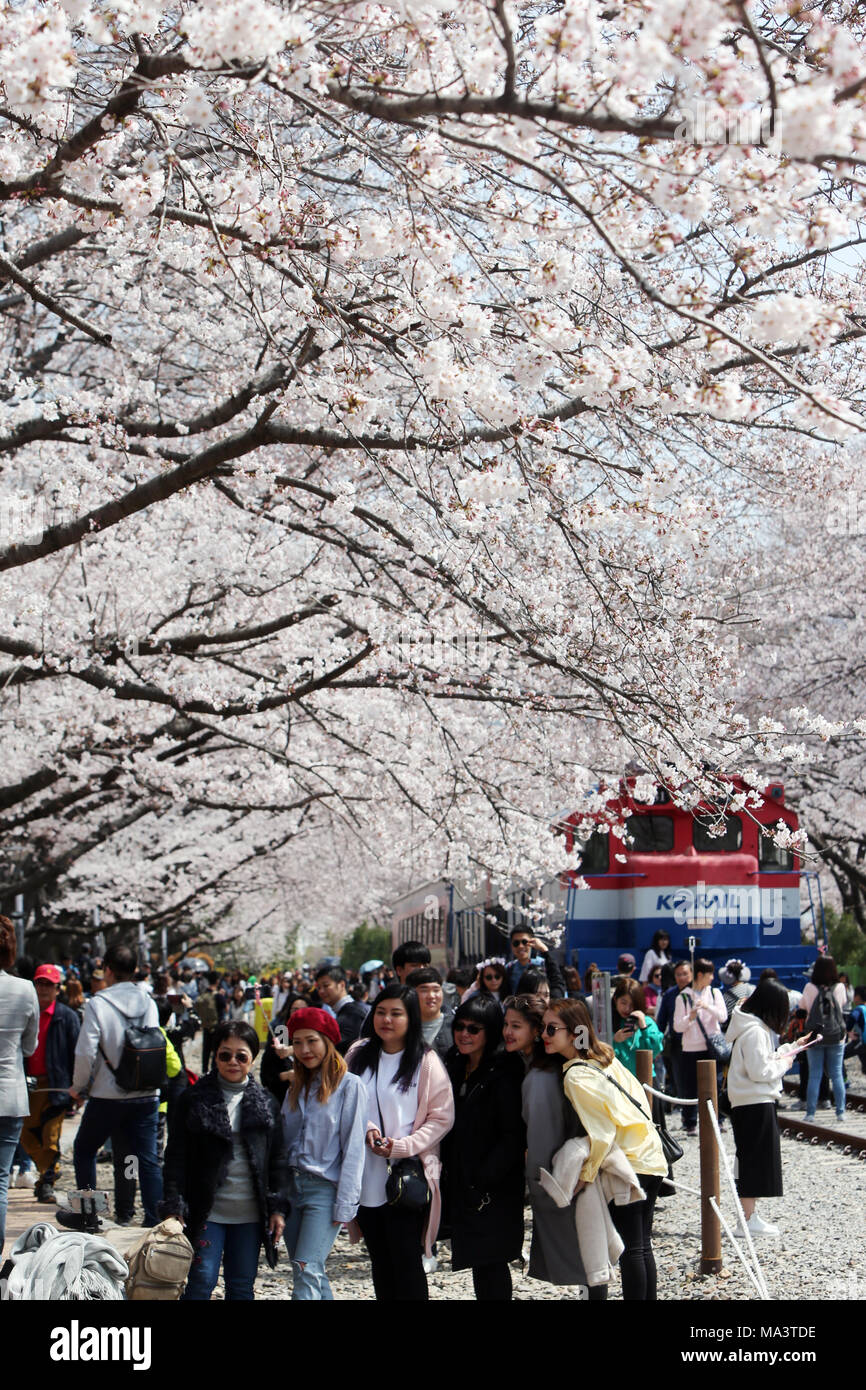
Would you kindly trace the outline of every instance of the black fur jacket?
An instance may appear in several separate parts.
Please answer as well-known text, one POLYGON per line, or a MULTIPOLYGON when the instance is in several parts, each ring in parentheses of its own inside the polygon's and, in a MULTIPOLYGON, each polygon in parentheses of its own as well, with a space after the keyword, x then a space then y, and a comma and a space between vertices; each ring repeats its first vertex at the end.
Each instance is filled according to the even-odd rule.
MULTIPOLYGON (((184 1221, 189 1239, 196 1240, 204 1227, 232 1156, 232 1136, 228 1113, 216 1072, 211 1072, 181 1094, 173 1114, 165 1153, 163 1177, 164 1199, 160 1208, 160 1217, 177 1216, 184 1221)), ((270 1214, 288 1212, 288 1169, 278 1106, 273 1097, 250 1076, 241 1103, 241 1138, 249 1160, 252 1180, 263 1228, 270 1214)))

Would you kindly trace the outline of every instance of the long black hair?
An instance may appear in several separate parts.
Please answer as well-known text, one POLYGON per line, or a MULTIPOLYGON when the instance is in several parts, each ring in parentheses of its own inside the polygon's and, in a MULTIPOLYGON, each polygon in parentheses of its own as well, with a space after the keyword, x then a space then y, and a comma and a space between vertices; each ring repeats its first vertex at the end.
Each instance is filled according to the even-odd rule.
POLYGON ((668 942, 666 950, 666 954, 670 955, 671 945, 671 941, 670 932, 665 929, 658 929, 652 937, 651 948, 658 955, 661 948, 659 944, 662 937, 666 937, 668 942))
POLYGON ((380 1004, 392 1000, 399 1000, 406 1010, 408 1017, 408 1029, 404 1042, 402 1059, 393 1082, 403 1091, 408 1091, 415 1073, 425 1053, 429 1050, 424 1042, 419 1004, 415 990, 405 985, 396 982, 387 986, 378 994, 362 1028, 363 1045, 354 1053, 349 1061, 349 1070, 359 1075, 368 1070, 377 1073, 383 1043, 374 1030, 375 1013, 380 1004))
POLYGON ((787 989, 776 979, 762 979, 750 997, 738 1005, 741 1012, 757 1016, 764 1024, 777 1034, 782 1033, 786 1026, 790 1011, 790 1003, 787 989))

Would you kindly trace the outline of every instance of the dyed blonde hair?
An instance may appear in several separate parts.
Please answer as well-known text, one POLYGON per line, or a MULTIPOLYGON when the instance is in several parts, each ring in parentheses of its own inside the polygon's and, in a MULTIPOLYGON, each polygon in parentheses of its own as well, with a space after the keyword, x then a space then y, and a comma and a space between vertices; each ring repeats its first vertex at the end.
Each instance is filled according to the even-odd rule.
MULTIPOLYGON (((318 1099, 324 1105, 337 1088, 347 1070, 345 1061, 329 1038, 319 1032, 327 1050, 318 1070, 320 1080, 318 1099)), ((290 1107, 293 1111, 298 1108, 300 1093, 303 1088, 306 1098, 316 1072, 309 1070, 296 1057, 293 1062, 293 1071, 288 1094, 290 1107)))

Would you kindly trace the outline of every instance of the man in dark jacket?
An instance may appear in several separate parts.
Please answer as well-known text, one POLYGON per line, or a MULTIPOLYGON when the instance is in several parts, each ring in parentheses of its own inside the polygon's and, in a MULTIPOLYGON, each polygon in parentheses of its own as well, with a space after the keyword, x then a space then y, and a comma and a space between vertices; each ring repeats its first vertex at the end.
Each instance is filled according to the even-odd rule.
POLYGON ((71 1104, 68 1089, 72 1083, 75 1048, 80 1028, 79 1019, 73 1011, 58 1000, 61 977, 59 968, 52 965, 40 965, 35 972, 34 982, 40 1006, 39 1033, 36 1051, 27 1060, 28 1081, 31 1087, 29 1116, 24 1122, 21 1137, 22 1146, 37 1166, 39 1177, 33 1192, 37 1200, 44 1203, 55 1203, 54 1189, 60 1166, 60 1141, 63 1119, 71 1104))
POLYGON ((410 973, 404 982, 416 991, 420 1009, 424 1042, 429 1046, 444 1060, 453 1045, 453 1035, 450 1016, 444 1014, 444 996, 441 975, 433 966, 424 966, 410 973))
POLYGON ((550 958, 548 944, 533 936, 526 928, 514 927, 511 932, 510 937, 513 959, 506 966, 508 982, 508 993, 516 994, 523 974, 532 967, 542 970, 547 976, 551 998, 565 998, 567 993, 561 968, 550 958))
POLYGON ((338 1049, 342 1055, 347 1051, 350 1044, 360 1036, 362 1027, 369 1011, 368 1006, 352 999, 348 993, 346 972, 338 966, 323 967, 316 975, 315 984, 319 999, 333 1012, 337 1020, 341 1040, 338 1049))

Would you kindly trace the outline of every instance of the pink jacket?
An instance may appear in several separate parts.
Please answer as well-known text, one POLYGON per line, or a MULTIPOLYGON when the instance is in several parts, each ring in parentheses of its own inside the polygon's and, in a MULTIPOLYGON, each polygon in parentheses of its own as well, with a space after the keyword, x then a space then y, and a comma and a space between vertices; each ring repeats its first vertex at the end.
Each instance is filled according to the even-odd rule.
POLYGON ((697 1020, 689 1023, 688 1014, 695 1003, 699 1004, 698 1017, 709 1037, 720 1032, 722 1024, 727 1021, 727 1010, 721 993, 718 989, 707 986, 699 995, 690 986, 676 997, 673 1024, 674 1030, 683 1035, 683 1052, 704 1052, 707 1048, 707 1042, 697 1020))
MULTIPOLYGON (((439 1180, 442 1166, 439 1155, 441 1139, 453 1128, 455 1113, 452 1087, 443 1063, 434 1051, 428 1049, 421 1063, 418 1085, 418 1107, 411 1135, 394 1140, 391 1156, 392 1161, 415 1156, 421 1158, 431 1192, 431 1200, 425 1235, 425 1253, 430 1256, 438 1232, 441 1216, 441 1196, 439 1180)), ((346 1062, 365 1042, 360 1040, 347 1051, 346 1062)), ((367 1129, 378 1128, 372 1122, 368 1122, 367 1129)))

